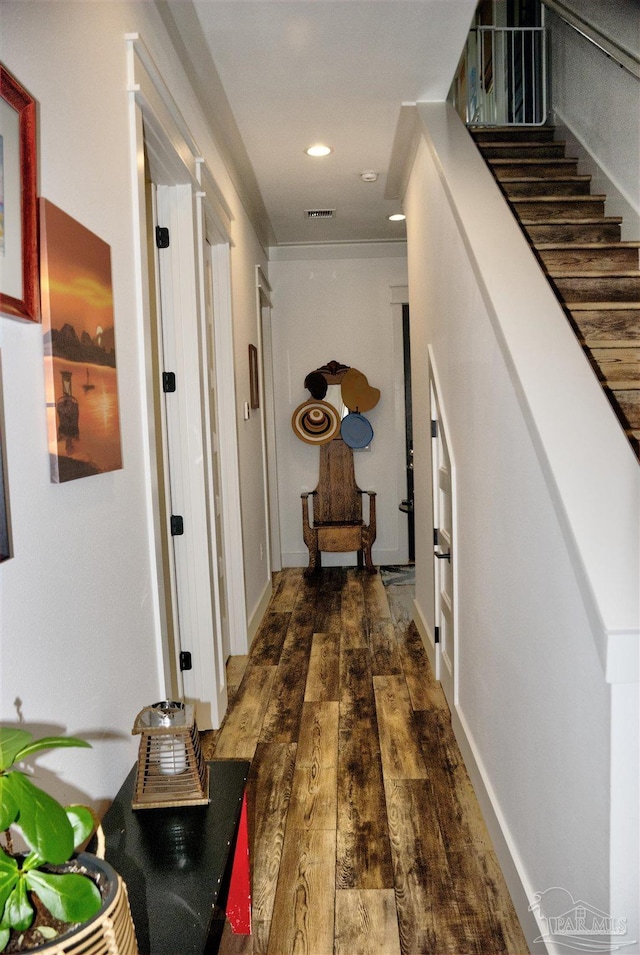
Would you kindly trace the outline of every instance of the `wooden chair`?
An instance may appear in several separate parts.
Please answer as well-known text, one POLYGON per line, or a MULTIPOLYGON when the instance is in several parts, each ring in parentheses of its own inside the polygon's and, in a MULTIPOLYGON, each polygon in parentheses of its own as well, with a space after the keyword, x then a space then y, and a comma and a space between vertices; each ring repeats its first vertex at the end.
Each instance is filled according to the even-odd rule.
POLYGON ((376 538, 376 493, 363 491, 356 485, 352 449, 339 437, 320 447, 319 483, 313 493, 302 493, 303 537, 309 552, 309 565, 305 572, 306 577, 321 570, 321 552, 357 552, 358 567, 362 570, 363 562, 370 574, 377 573, 371 558, 371 548, 376 538), (366 493, 369 497, 369 524, 364 524, 363 517, 362 495, 366 493), (313 514, 310 520, 308 496, 313 498, 313 514))

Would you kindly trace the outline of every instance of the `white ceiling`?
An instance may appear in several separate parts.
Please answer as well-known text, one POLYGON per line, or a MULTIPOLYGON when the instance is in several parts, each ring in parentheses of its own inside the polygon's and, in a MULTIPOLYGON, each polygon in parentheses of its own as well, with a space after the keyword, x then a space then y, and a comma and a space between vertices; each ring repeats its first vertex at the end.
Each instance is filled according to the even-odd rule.
POLYGON ((230 157, 255 206, 262 213, 270 244, 390 240, 404 238, 404 223, 390 223, 386 216, 400 208, 396 200, 384 198, 386 178, 401 105, 407 102, 445 100, 476 5, 476 0, 194 0, 193 6, 180 0, 166 4, 197 78, 200 98, 209 98, 210 114, 231 144, 230 157), (303 150, 316 141, 327 142, 335 151, 326 159, 310 159, 303 150), (307 220, 307 209, 336 209, 332 220, 307 220), (372 169, 380 175, 375 183, 362 182, 360 173, 372 169))

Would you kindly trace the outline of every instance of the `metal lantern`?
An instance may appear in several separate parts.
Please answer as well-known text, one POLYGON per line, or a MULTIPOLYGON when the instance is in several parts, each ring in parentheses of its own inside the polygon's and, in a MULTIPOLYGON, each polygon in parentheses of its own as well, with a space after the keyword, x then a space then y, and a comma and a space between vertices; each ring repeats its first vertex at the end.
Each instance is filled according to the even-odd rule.
POLYGON ((132 735, 141 734, 136 780, 132 805, 133 809, 199 805, 209 804, 209 769, 203 757, 192 705, 166 700, 144 708, 135 719, 132 735))

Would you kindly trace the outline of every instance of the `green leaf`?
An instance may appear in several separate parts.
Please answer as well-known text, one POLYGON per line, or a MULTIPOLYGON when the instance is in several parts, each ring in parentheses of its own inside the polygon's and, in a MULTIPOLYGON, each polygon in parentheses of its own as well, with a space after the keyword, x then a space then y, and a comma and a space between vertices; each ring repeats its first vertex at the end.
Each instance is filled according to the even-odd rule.
POLYGON ((9 940, 10 933, 9 929, 0 928, 0 952, 4 951, 9 940))
POLYGON ((92 813, 87 807, 79 805, 67 806, 65 811, 72 826, 74 837, 74 850, 91 835, 95 829, 96 823, 92 813))
POLYGON ((25 746, 15 754, 14 762, 18 762, 23 760, 28 756, 45 749, 78 747, 87 748, 91 748, 91 744, 78 738, 72 737, 44 737, 25 746))
POLYGON ((5 904, 19 877, 19 870, 17 861, 0 850, 0 917, 1 917, 5 904))
POLYGON ((15 820, 18 814, 19 807, 12 790, 12 784, 9 782, 10 776, 0 775, 0 831, 7 830, 15 820))
POLYGON ((2 921, 2 926, 13 928, 19 931, 26 930, 32 923, 34 916, 34 911, 29 901, 27 894, 27 886, 24 878, 19 878, 5 905, 2 921))
POLYGON ((98 888, 91 879, 86 876, 74 873, 64 874, 51 874, 38 871, 30 871, 25 877, 29 888, 36 893, 44 905, 56 918, 70 922, 84 922, 99 911, 102 903, 98 888))
POLYGON ((11 727, 0 727, 0 770, 8 769, 16 760, 17 755, 29 742, 33 738, 33 734, 26 731, 11 727))
POLYGON ((18 772, 13 772, 6 778, 12 785, 12 792, 20 808, 17 821, 30 847, 45 861, 56 864, 66 862, 73 852, 74 844, 73 829, 64 809, 57 801, 34 785, 29 778, 18 772))

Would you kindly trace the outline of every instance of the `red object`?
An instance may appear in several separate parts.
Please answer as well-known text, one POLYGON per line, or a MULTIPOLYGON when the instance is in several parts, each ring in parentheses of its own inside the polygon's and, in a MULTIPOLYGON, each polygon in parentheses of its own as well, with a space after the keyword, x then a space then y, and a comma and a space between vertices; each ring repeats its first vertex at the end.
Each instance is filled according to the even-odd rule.
POLYGON ((226 910, 226 914, 234 934, 251 935, 251 892, 246 793, 243 797, 234 855, 226 910))

